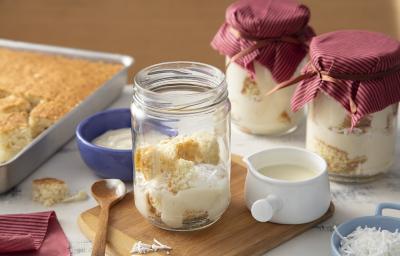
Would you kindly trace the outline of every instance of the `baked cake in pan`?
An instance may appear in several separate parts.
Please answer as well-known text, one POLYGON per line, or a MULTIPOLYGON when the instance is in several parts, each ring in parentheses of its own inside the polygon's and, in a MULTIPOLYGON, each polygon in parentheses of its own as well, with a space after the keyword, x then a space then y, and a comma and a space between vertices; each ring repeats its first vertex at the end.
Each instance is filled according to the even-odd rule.
POLYGON ((61 118, 124 67, 120 64, 116 64, 72 58, 34 52, 12 50, 5 48, 0 48, 0 163, 4 163, 10 159, 28 144, 34 138, 61 118))

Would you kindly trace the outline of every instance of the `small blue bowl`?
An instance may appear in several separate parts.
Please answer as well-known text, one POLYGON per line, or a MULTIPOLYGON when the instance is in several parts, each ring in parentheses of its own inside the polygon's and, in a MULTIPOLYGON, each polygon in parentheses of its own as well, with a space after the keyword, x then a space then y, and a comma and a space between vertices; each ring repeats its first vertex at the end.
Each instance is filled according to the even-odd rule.
POLYGON ((99 146, 92 144, 92 140, 107 131, 111 130, 131 127, 131 118, 130 109, 124 108, 122 109, 112 109, 97 113, 80 122, 76 130, 77 143, 81 157, 88 167, 94 171, 99 176, 103 178, 115 178, 127 181, 133 180, 134 175, 132 155, 132 150, 128 150, 112 149, 99 146))
MULTIPOLYGON (((383 209, 393 209, 400 210, 400 204, 390 203, 381 203, 377 206, 375 216, 368 216, 356 218, 342 224, 338 227, 338 231, 341 235, 345 237, 355 230, 358 226, 364 227, 366 226, 371 228, 374 227, 384 229, 394 233, 398 228, 400 231, 400 218, 395 217, 383 216, 382 213, 383 209)), ((340 256, 339 250, 341 238, 339 236, 335 231, 331 238, 331 256, 340 256)))

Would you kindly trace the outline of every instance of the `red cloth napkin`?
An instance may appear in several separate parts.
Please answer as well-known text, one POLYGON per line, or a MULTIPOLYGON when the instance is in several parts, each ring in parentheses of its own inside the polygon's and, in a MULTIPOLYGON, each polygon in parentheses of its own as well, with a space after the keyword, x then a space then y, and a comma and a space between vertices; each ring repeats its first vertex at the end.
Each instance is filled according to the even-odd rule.
POLYGON ((20 214, 0 215, 0 255, 17 256, 70 256, 69 243, 57 219, 57 217, 54 211, 47 212, 43 212, 24 214, 20 214))

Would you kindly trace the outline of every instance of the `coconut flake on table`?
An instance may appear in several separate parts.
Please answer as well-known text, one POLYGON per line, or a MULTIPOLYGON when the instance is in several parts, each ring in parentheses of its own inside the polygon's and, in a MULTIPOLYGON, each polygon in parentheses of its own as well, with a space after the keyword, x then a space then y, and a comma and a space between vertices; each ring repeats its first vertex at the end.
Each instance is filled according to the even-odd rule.
POLYGON ((342 236, 335 227, 335 231, 341 239, 341 246, 339 251, 342 256, 400 256, 400 234, 397 228, 395 232, 391 232, 380 228, 378 229, 374 227, 373 228, 365 227, 363 228, 359 226, 351 233, 345 237, 342 236))
POLYGON ((153 240, 153 244, 148 244, 144 243, 141 241, 136 242, 133 246, 130 252, 132 256, 133 255, 140 254, 144 254, 161 251, 165 251, 167 255, 171 253, 169 252, 173 249, 172 248, 168 246, 163 244, 154 238, 153 240))

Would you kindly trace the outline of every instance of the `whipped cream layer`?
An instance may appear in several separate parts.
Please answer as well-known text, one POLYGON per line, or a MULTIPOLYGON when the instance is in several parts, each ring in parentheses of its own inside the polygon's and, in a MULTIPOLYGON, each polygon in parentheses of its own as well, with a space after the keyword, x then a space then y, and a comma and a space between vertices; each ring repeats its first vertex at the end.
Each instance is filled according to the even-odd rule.
MULTIPOLYGON (((295 129, 298 124, 304 115, 304 110, 293 113, 290 109, 290 102, 295 86, 282 89, 268 96, 264 95, 277 85, 272 76, 270 71, 257 62, 254 63, 255 71, 255 80, 251 79, 247 71, 235 63, 231 63, 226 70, 226 78, 228 86, 229 96, 232 106, 231 115, 232 113, 232 120, 242 131, 253 134, 281 134, 295 129)), ((300 67, 304 65, 305 61, 303 60, 295 74, 298 75, 300 71, 300 67)))
POLYGON ((230 201, 230 193, 229 178, 226 170, 219 165, 218 166, 207 164, 198 164, 193 167, 189 174, 185 176, 186 181, 188 185, 187 189, 181 190, 176 193, 170 192, 166 183, 167 175, 146 181, 141 173, 137 173, 136 177, 137 181, 134 187, 135 203, 136 207, 143 216, 159 218, 166 226, 173 228, 180 228, 184 226, 186 222, 193 220, 202 218, 206 219, 211 223, 219 219, 228 206, 230 201))

